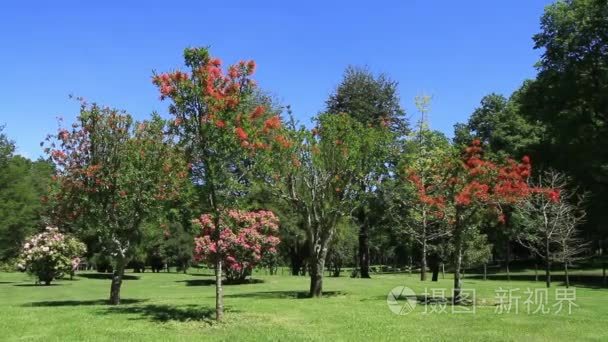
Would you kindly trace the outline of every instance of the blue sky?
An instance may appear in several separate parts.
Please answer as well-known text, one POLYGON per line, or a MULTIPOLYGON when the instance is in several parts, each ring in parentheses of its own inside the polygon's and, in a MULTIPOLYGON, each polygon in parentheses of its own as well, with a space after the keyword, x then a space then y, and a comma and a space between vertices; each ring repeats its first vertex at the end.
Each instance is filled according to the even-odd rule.
POLYGON ((40 140, 57 129, 57 117, 63 117, 70 124, 78 111, 78 103, 67 98, 69 94, 83 96, 88 100, 127 110, 137 118, 143 118, 153 111, 166 113, 166 103, 160 102, 156 91, 150 82, 152 70, 165 71, 181 67, 184 46, 211 46, 213 54, 230 63, 243 59, 255 59, 258 65, 256 78, 261 87, 272 93, 285 104, 290 104, 299 119, 306 123, 324 107, 324 101, 339 82, 346 65, 366 65, 376 72, 385 72, 398 82, 402 103, 409 115, 416 116, 413 97, 423 92, 433 96, 430 118, 432 127, 451 135, 453 123, 465 121, 482 96, 490 92, 509 94, 525 79, 535 76, 534 64, 541 52, 533 50, 532 34, 539 32, 539 18, 550 1, 534 0, 490 1, 425 1, 419 0, 387 1, 200 1, 100 1, 96 4, 86 1, 5 1, 0 4, 0 124, 6 124, 5 132, 16 142, 20 154, 33 158, 41 155, 40 140))

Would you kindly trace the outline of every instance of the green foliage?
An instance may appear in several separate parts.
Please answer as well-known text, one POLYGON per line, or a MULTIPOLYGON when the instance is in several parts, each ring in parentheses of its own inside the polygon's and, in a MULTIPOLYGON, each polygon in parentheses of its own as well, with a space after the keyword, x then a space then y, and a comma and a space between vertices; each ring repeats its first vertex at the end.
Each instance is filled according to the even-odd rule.
POLYGON ((353 264, 356 254, 358 239, 357 229, 350 220, 343 219, 339 222, 336 229, 336 232, 330 245, 327 259, 328 266, 334 277, 340 276, 343 267, 353 264))
POLYGON ((534 36, 535 47, 543 52, 538 65, 539 72, 537 78, 531 85, 524 98, 522 109, 531 120, 539 120, 546 126, 547 130, 537 151, 538 161, 545 166, 564 171, 573 176, 575 181, 591 192, 594 199, 590 206, 587 229, 595 232, 595 236, 606 237, 606 232, 604 223, 608 218, 604 205, 608 199, 608 153, 605 147, 608 143, 608 100, 605 95, 608 90, 608 54, 606 50, 608 43, 608 5, 605 1, 585 0, 558 1, 547 8, 541 20, 541 31, 534 36))
POLYGON ((513 93, 509 99, 494 93, 484 96, 481 101, 480 105, 472 114, 467 124, 456 124, 455 129, 455 144, 461 146, 466 146, 475 138, 482 141, 488 152, 503 157, 509 156, 519 158, 529 153, 539 142, 544 129, 541 123, 529 120, 523 116, 520 108, 523 95, 527 92, 530 82, 525 82, 520 89, 513 93))
POLYGON ((34 161, 13 154, 14 146, 2 132, 2 127, 0 127, 0 262, 16 257, 25 238, 34 233, 41 224, 42 205, 41 200, 46 193, 48 184, 53 170, 51 165, 47 162, 42 160, 34 161))
POLYGON ((343 79, 335 91, 326 102, 326 112, 336 114, 346 113, 364 125, 381 125, 390 126, 393 131, 403 134, 407 132, 407 123, 405 120, 405 112, 401 106, 397 88, 398 83, 392 80, 386 74, 374 75, 368 68, 349 66, 344 73, 343 79))
POLYGON ((82 103, 80 115, 70 131, 61 129, 55 139, 50 138, 47 150, 56 166, 57 173, 50 197, 50 216, 55 223, 84 237, 95 237, 104 255, 114 257, 122 267, 133 256, 142 236, 141 228, 146 219, 159 215, 164 203, 177 197, 180 187, 186 180, 187 175, 185 165, 170 138, 165 136, 166 123, 157 115, 153 115, 150 120, 137 123, 126 113, 111 109, 82 103))

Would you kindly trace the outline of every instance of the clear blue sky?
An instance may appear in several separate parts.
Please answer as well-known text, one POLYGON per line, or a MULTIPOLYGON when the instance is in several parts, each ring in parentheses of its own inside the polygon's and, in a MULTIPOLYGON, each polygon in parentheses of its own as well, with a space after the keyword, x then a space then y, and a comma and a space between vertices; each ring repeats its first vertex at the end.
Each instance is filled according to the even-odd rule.
POLYGON ((213 54, 230 63, 243 59, 255 59, 258 65, 256 78, 261 86, 275 95, 285 104, 291 104, 297 117, 305 123, 324 107, 324 101, 340 80, 344 69, 348 64, 367 65, 375 72, 385 72, 399 82, 402 103, 410 115, 415 115, 413 97, 422 92, 433 95, 431 126, 451 136, 453 123, 465 121, 482 96, 492 91, 509 95, 525 79, 535 76, 534 64, 541 52, 533 50, 532 35, 539 31, 539 19, 549 0, 475 1, 288 1, 263 2, 249 1, 98 1, 96 5, 88 1, 24 1, 3 1, 0 5, 0 124, 6 124, 6 132, 17 144, 19 153, 34 158, 42 154, 39 144, 45 135, 56 130, 58 115, 70 123, 78 112, 78 103, 67 98, 70 93, 107 105, 124 109, 140 119, 155 110, 166 114, 166 103, 160 102, 150 79, 152 70, 163 71, 181 67, 183 47, 211 45, 213 54))

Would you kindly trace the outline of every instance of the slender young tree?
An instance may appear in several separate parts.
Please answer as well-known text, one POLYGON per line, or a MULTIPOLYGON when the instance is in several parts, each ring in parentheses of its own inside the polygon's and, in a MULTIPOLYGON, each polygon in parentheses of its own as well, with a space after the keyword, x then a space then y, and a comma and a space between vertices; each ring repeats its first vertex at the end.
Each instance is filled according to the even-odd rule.
POLYGON ((421 262, 420 276, 422 281, 426 281, 426 273, 428 264, 427 259, 431 243, 450 234, 446 227, 442 210, 444 203, 444 194, 436 192, 442 188, 435 186, 443 182, 448 174, 439 166, 449 158, 453 152, 448 140, 443 134, 429 130, 427 115, 429 111, 430 96, 416 96, 416 106, 420 113, 420 119, 415 130, 411 134, 401 158, 398 173, 405 182, 400 182, 405 191, 397 191, 400 211, 396 215, 405 217, 399 221, 406 223, 406 233, 420 246, 421 252, 420 258, 421 262))
MULTIPOLYGON (((222 212, 236 206, 237 199, 247 192, 247 179, 246 175, 251 168, 256 152, 280 148, 290 143, 280 134, 281 120, 279 116, 260 103, 255 95, 256 86, 251 77, 255 70, 255 63, 251 61, 242 61, 223 70, 221 60, 210 56, 207 48, 187 48, 184 53, 185 65, 189 68, 189 72, 178 71, 154 75, 153 82, 159 89, 162 99, 170 99, 169 112, 174 116, 173 130, 177 135, 181 146, 185 149, 191 167, 190 178, 200 189, 199 207, 201 212, 211 214, 214 227, 220 226, 222 212)), ((221 321, 223 314, 223 290, 222 286, 223 266, 221 257, 215 260, 216 295, 216 319, 221 321)), ((216 229, 213 238, 214 243, 220 240, 220 229, 216 229)))
POLYGON ((584 222, 585 214, 582 208, 582 201, 577 199, 576 191, 571 188, 567 177, 557 171, 548 171, 539 176, 537 183, 538 190, 517 206, 517 217, 523 228, 519 233, 517 237, 520 243, 545 261, 546 286, 551 287, 551 261, 563 262, 567 280, 566 282, 569 286, 568 271, 568 263, 573 261, 586 249, 586 245, 578 236, 578 227, 584 222))

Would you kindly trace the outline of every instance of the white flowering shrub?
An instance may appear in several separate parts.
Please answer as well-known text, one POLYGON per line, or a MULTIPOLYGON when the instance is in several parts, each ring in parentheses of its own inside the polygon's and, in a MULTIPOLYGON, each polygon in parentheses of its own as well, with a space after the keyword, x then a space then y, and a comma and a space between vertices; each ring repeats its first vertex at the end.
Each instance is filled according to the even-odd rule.
POLYGON ((77 267, 81 257, 86 251, 86 246, 77 239, 69 235, 61 233, 56 227, 47 227, 45 231, 26 240, 19 259, 18 267, 37 277, 40 283, 48 285, 55 279, 60 278, 65 274, 73 272, 77 267))

